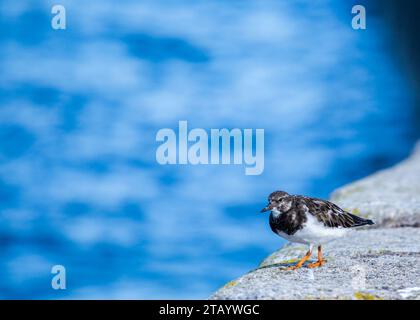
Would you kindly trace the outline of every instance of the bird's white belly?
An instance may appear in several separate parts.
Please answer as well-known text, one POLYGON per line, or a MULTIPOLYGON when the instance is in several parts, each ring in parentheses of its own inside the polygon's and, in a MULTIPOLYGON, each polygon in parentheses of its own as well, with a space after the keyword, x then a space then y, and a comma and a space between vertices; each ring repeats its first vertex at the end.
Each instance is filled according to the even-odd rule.
POLYGON ((333 228, 325 226, 312 216, 308 214, 308 219, 301 229, 292 235, 289 235, 283 232, 279 231, 278 235, 284 238, 289 241, 294 242, 306 244, 320 245, 328 242, 337 238, 344 236, 350 230, 343 228, 333 228))

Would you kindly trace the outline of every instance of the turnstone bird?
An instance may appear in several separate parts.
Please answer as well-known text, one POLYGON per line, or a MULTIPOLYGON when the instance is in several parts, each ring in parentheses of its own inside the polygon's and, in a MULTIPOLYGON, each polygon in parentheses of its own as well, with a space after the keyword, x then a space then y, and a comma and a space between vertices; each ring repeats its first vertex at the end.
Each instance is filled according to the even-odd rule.
POLYGON ((269 195, 268 199, 269 203, 261 212, 271 211, 269 221, 272 231, 282 237, 290 241, 309 245, 309 249, 305 256, 295 265, 287 269, 299 269, 311 256, 314 245, 318 246, 318 261, 308 265, 309 268, 320 267, 327 261, 322 258, 322 244, 345 235, 350 228, 374 224, 372 220, 362 218, 352 214, 342 209, 333 203, 325 200, 296 195, 290 195, 286 192, 282 191, 275 191, 269 195))

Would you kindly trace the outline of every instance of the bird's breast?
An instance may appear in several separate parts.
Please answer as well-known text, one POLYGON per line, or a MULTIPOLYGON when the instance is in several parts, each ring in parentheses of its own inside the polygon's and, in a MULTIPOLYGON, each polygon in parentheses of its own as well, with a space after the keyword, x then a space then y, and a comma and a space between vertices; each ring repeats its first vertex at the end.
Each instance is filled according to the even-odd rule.
POLYGON ((306 217, 299 215, 295 212, 290 211, 286 212, 282 212, 278 210, 274 209, 270 215, 270 226, 273 232, 282 236, 280 233, 285 234, 289 236, 295 234, 298 230, 302 229, 305 222, 306 222, 306 217))

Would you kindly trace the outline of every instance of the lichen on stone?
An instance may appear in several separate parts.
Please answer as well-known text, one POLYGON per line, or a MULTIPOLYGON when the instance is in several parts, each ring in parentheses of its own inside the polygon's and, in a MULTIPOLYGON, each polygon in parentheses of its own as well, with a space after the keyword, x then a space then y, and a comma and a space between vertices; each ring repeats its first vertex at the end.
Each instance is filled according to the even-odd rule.
POLYGON ((237 285, 237 281, 233 280, 234 281, 231 281, 226 284, 225 284, 223 288, 228 288, 233 287, 237 285))
POLYGON ((379 296, 359 291, 354 293, 354 298, 357 300, 383 300, 383 298, 379 297, 379 296))

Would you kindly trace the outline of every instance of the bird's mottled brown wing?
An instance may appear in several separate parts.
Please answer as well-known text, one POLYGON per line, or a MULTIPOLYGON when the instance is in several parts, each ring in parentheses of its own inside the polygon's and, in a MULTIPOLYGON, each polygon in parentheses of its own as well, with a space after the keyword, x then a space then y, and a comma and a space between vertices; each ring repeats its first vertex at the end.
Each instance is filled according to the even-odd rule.
POLYGON ((314 198, 304 197, 303 196, 303 200, 310 214, 317 218, 318 221, 322 222, 325 226, 334 228, 338 227, 347 228, 360 226, 368 224, 374 224, 371 220, 361 218, 350 213, 342 209, 333 203, 328 201, 314 198))

